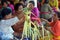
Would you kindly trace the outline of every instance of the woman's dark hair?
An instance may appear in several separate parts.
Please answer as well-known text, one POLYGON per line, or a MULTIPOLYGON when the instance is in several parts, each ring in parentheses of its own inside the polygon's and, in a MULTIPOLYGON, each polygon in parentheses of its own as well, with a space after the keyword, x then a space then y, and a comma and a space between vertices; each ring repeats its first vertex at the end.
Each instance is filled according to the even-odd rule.
POLYGON ((42 1, 43 0, 39 0, 37 1, 41 3, 42 1))
POLYGON ((25 1, 28 1, 26 0, 19 0, 19 2, 22 1, 25 3, 25 1))
POLYGON ((8 0, 1 0, 1 4, 4 5, 4 3, 8 4, 7 1, 8 0))
POLYGON ((23 6, 23 4, 21 3, 16 3, 18 4, 15 4, 14 8, 16 12, 18 10, 19 6, 23 6))
POLYGON ((29 1, 29 3, 32 3, 35 7, 35 2, 33 1, 29 1))
POLYGON ((44 3, 48 4, 49 2, 49 0, 45 0, 44 3))
POLYGON ((19 2, 22 1, 24 0, 19 0, 19 2))
POLYGON ((5 8, 3 9, 2 10, 0 15, 0 19, 3 19, 5 16, 10 14, 11 12, 12 14, 12 10, 9 8, 5 8))

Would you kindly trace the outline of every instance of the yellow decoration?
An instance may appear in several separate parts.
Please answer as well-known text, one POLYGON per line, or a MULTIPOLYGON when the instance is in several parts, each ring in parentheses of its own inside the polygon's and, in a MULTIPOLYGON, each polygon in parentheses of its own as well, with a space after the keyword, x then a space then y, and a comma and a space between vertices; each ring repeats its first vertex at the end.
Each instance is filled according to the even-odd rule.
POLYGON ((58 9, 58 0, 49 0, 49 3, 52 7, 56 7, 57 11, 58 9))

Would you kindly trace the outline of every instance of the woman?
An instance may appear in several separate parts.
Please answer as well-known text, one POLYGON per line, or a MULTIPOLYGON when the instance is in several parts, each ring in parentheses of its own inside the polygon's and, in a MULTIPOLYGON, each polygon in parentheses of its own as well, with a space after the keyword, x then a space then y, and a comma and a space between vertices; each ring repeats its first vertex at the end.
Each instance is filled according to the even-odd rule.
POLYGON ((5 8, 7 8, 12 9, 9 7, 8 6, 7 0, 1 0, 2 9, 1 10, 5 8))
POLYGON ((3 40, 13 40, 13 34, 14 32, 11 26, 14 25, 19 22, 19 19, 16 17, 12 18, 12 13, 11 9, 7 8, 3 8, 5 9, 2 9, 0 16, 0 39, 3 40))
POLYGON ((58 10, 59 12, 58 4, 58 0, 49 0, 49 5, 50 3, 51 7, 55 7, 57 11, 58 10))
POLYGON ((9 5, 8 4, 6 0, 1 0, 2 7, 5 8, 9 5))
POLYGON ((32 22, 37 21, 37 18, 39 18, 39 11, 37 7, 34 7, 35 5, 34 1, 29 1, 29 8, 30 8, 32 13, 31 14, 31 21, 34 21, 32 22))
POLYGON ((52 18, 53 13, 52 9, 49 4, 49 0, 45 0, 44 3, 41 8, 41 13, 40 17, 48 20, 51 21, 51 16, 52 18))
POLYGON ((14 6, 13 1, 7 1, 8 3, 8 8, 9 6, 12 10, 12 13, 14 13, 14 6))
POLYGON ((41 9, 42 4, 43 6, 44 1, 45 0, 38 0, 37 6, 40 12, 41 9))
POLYGON ((15 30, 14 35, 17 39, 16 40, 21 38, 24 25, 25 17, 23 11, 23 5, 21 3, 17 3, 16 5, 15 3, 15 12, 14 16, 17 16, 20 22, 17 24, 13 26, 14 32, 15 30))
POLYGON ((48 20, 43 19, 43 21, 47 22, 47 27, 45 28, 51 32, 53 36, 52 40, 60 40, 60 22, 56 13, 55 15, 54 13, 53 17, 53 21, 51 22, 46 21, 48 20), (51 26, 51 28, 48 28, 48 26, 51 26))

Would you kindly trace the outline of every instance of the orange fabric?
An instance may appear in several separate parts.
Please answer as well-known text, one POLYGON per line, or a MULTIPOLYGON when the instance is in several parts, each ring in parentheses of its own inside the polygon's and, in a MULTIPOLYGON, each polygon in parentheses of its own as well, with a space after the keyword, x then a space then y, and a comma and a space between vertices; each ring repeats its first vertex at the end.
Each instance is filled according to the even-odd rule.
POLYGON ((60 40, 60 21, 56 21, 55 23, 53 22, 50 23, 51 29, 54 33, 53 40, 60 40))
POLYGON ((60 36, 56 36, 56 38, 54 35, 53 40, 60 40, 60 36))
POLYGON ((60 36, 54 36, 55 39, 60 39, 60 36))
POLYGON ((53 35, 58 36, 60 36, 60 21, 56 21, 56 23, 52 22, 50 23, 51 29, 55 34, 53 35))

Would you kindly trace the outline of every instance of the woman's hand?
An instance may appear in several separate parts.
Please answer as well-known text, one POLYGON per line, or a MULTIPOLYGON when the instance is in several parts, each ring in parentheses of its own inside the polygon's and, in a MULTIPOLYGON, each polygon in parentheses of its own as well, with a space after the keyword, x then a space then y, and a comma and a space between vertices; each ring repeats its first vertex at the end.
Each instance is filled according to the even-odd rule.
POLYGON ((49 21, 45 19, 41 18, 41 21, 44 21, 49 24, 49 21))
POLYGON ((50 32, 53 36, 55 34, 51 29, 51 27, 45 27, 46 30, 50 31, 50 32))

